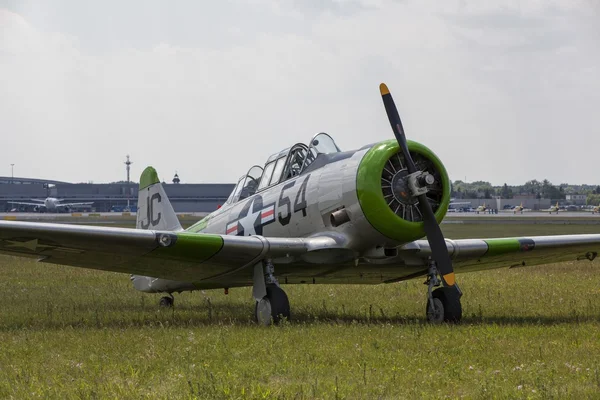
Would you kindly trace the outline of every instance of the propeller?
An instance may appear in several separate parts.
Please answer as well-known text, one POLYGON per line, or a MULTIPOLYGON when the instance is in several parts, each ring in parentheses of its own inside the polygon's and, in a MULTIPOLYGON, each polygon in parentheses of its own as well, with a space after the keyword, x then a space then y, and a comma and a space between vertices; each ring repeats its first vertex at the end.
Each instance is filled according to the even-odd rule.
MULTIPOLYGON (((447 249, 444 237, 438 224, 431 206, 426 197, 426 189, 419 192, 418 187, 412 192, 417 192, 418 204, 419 210, 423 216, 424 228, 432 253, 432 257, 441 276, 444 286, 455 286, 455 275, 451 259, 447 249)), ((409 176, 409 187, 411 174, 421 185, 421 189, 427 184, 431 184, 432 175, 422 174, 417 169, 409 151, 403 127, 399 115, 392 97, 386 85, 383 82, 380 86, 380 91, 387 115, 394 133, 405 159, 409 176)))

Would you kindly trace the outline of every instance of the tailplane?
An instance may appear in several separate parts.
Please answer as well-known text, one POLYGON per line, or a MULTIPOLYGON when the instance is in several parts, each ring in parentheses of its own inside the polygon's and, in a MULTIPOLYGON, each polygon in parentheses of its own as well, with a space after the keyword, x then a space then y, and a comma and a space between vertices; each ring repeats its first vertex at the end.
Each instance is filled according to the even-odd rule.
POLYGON ((136 228, 141 229, 146 229, 172 231, 181 231, 183 229, 158 177, 156 170, 152 167, 147 167, 143 172, 140 179, 138 199, 138 204, 136 228))

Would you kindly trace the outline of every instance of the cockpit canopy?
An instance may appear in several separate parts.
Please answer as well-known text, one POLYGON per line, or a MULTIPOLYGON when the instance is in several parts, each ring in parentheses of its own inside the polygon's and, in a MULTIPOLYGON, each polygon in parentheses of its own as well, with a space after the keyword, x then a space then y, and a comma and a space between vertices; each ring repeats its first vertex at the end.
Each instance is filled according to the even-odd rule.
POLYGON ((252 195, 261 190, 300 175, 303 172, 315 161, 320 154, 325 154, 336 153, 341 151, 337 146, 332 138, 327 133, 319 133, 312 138, 308 146, 302 143, 298 143, 269 157, 263 168, 257 165, 251 167, 247 174, 241 177, 225 204, 231 204, 244 199, 252 195))

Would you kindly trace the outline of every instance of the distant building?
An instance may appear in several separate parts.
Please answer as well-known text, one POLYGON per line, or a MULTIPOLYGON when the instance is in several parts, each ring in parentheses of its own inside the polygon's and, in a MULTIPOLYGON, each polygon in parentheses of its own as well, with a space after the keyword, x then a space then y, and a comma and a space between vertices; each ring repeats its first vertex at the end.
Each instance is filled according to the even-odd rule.
POLYGON ((585 194, 567 194, 566 197, 566 202, 575 205, 585 205, 587 200, 587 195, 585 194))
MULTIPOLYGON (((33 211, 29 206, 17 207, 10 204, 11 201, 29 201, 33 198, 42 200, 48 197, 54 197, 62 199, 68 202, 93 202, 92 209, 98 212, 105 212, 113 210, 124 209, 129 204, 131 208, 137 206, 138 184, 125 182, 105 184, 74 184, 57 181, 26 178, 14 178, 20 184, 12 184, 10 179, 0 180, 0 212, 9 211, 14 208, 19 208, 19 211, 33 211)), ((235 184, 184 184, 178 183, 176 184, 164 184, 164 188, 176 212, 211 212, 224 203, 233 189, 235 184)))

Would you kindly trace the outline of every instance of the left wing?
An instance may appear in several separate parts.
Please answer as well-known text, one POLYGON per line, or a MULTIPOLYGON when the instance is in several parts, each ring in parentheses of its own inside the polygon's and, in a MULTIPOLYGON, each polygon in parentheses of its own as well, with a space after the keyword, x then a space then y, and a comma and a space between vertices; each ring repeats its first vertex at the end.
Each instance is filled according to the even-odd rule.
MULTIPOLYGON (((448 250, 452 258, 456 272, 469 272, 504 267, 523 267, 544 264, 549 264, 567 261, 587 260, 592 261, 600 251, 600 234, 582 234, 574 235, 537 236, 528 237, 446 240, 448 250)), ((427 240, 417 240, 401 247, 398 256, 406 263, 421 263, 425 271, 431 251, 427 240)))
POLYGON ((93 202, 80 202, 78 203, 60 203, 56 204, 56 207, 67 207, 84 206, 88 206, 93 204, 93 202))
POLYGON ((179 281, 199 283, 203 281, 214 282, 226 277, 233 283, 230 287, 251 284, 253 267, 258 262, 266 258, 282 264, 301 261, 305 263, 325 263, 331 260, 352 259, 351 251, 345 248, 341 237, 327 236, 304 238, 267 238, 260 236, 232 236, 213 234, 159 231, 136 229, 9 221, 0 221, 0 254, 35 258, 42 262, 134 274, 179 281))

